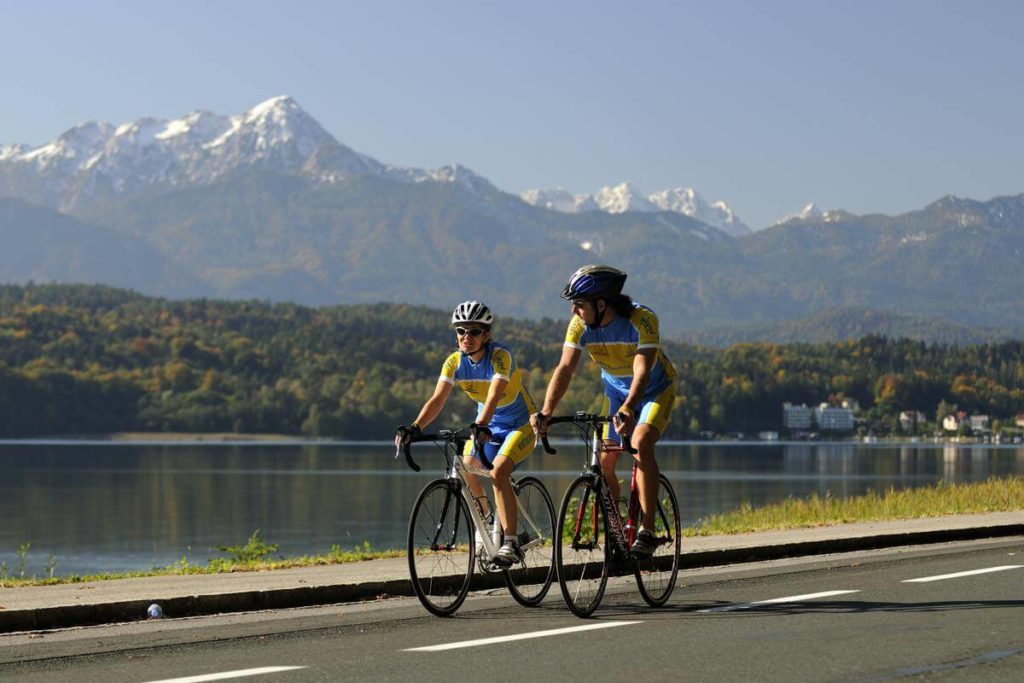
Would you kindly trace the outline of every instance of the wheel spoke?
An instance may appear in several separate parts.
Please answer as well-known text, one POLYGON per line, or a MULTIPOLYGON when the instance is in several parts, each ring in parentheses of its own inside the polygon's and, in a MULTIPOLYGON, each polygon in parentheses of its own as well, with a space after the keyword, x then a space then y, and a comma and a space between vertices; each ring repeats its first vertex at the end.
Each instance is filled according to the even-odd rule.
POLYGON ((636 577, 641 594, 645 601, 652 606, 659 606, 665 604, 671 594, 677 578, 680 547, 680 529, 679 509, 674 491, 667 479, 663 475, 659 478, 658 501, 654 533, 659 542, 655 551, 651 557, 637 562, 635 568, 636 577))

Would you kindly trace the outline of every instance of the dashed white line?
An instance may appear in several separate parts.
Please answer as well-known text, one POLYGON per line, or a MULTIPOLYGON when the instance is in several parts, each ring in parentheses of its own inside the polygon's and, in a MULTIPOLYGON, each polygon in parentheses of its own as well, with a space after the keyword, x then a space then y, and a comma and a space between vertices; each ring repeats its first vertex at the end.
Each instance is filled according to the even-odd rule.
POLYGON ((1024 565, 1006 565, 968 571, 905 580, 901 582, 927 582, 951 579, 1013 569, 1024 567, 1024 565))
POLYGON ((276 666, 274 667, 265 667, 193 676, 170 679, 164 679, 157 681, 152 681, 148 683, 199 683, 222 680, 274 673, 307 668, 304 666, 276 666))
POLYGON ((570 627, 510 635, 486 638, 424 647, 410 648, 405 651, 414 652, 434 652, 462 648, 473 647, 529 639, 546 637, 579 632, 643 623, 639 621, 613 621, 574 627, 570 627))
POLYGON ((701 613, 709 613, 735 611, 749 609, 762 605, 782 603, 801 602, 815 599, 835 596, 860 592, 859 590, 838 590, 793 596, 772 599, 741 604, 727 605, 725 606, 700 610, 701 613))

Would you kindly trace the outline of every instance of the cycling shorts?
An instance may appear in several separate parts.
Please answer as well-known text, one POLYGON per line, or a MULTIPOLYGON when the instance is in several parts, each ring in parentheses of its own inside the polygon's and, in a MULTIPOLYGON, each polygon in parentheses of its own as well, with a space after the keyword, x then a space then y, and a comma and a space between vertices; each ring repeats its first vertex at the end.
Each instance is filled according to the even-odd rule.
POLYGON ((480 448, 476 449, 472 439, 466 442, 463 454, 467 456, 475 456, 482 462, 485 468, 492 469, 495 458, 500 455, 509 458, 513 463, 514 468, 532 453, 536 444, 536 436, 530 424, 527 422, 519 427, 494 423, 488 425, 492 431, 492 438, 480 448))
MULTIPOLYGON (((636 424, 647 424, 658 430, 659 434, 663 434, 668 424, 675 403, 676 391, 675 383, 670 383, 665 389, 655 396, 642 402, 637 413, 637 419, 636 424)), ((614 392, 606 392, 603 404, 602 413, 610 417, 615 416, 627 396, 614 392)), ((604 440, 613 440, 621 444, 621 440, 614 427, 613 422, 605 423, 603 436, 604 440)))

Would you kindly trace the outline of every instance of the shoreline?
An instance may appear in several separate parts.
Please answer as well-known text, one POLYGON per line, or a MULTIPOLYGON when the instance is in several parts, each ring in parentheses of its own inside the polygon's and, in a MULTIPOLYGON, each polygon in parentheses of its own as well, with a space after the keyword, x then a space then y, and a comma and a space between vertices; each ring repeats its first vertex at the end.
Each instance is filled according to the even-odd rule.
MULTIPOLYGON (((342 439, 266 433, 241 434, 228 432, 206 433, 184 432, 118 432, 106 434, 54 435, 19 438, 0 438, 0 445, 242 445, 391 445, 391 439, 342 439)), ((661 439, 658 445, 677 446, 703 445, 731 447, 740 446, 840 446, 889 447, 893 446, 936 447, 942 446, 1002 448, 1024 448, 1024 444, 986 441, 976 437, 874 437, 868 440, 854 438, 833 440, 821 439, 661 439)), ((574 438, 553 438, 550 443, 564 445, 578 443, 574 438)))

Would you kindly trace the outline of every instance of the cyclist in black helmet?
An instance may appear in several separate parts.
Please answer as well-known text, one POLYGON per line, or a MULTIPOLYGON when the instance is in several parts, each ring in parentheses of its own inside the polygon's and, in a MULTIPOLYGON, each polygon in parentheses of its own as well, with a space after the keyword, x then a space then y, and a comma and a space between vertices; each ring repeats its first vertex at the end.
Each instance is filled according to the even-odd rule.
POLYGON ((539 435, 547 434, 547 418, 552 415, 568 388, 584 347, 601 369, 605 396, 604 413, 614 418, 605 431, 605 447, 601 460, 604 477, 615 499, 621 491, 614 467, 621 451, 621 436, 628 436, 637 452, 638 470, 637 478, 643 515, 641 526, 631 551, 636 557, 649 557, 656 548, 656 540, 650 529, 654 529, 659 472, 654 453, 654 447, 668 423, 675 400, 676 374, 673 365, 660 349, 658 318, 651 309, 633 302, 631 297, 621 294, 627 274, 607 265, 587 265, 572 274, 561 295, 571 302, 573 316, 568 328, 561 359, 549 383, 541 412, 531 416, 531 424, 539 435))
MULTIPOLYGON (((494 318, 487 306, 477 301, 466 301, 455 308, 451 321, 456 333, 458 349, 445 359, 434 393, 425 403, 411 427, 411 433, 419 432, 439 415, 453 387, 458 384, 470 398, 478 402, 478 413, 472 427, 476 442, 467 442, 464 456, 466 464, 491 470, 498 518, 505 533, 505 542, 499 550, 498 560, 510 565, 522 561, 517 532, 517 510, 510 474, 535 448, 536 436, 529 424, 529 416, 537 408, 523 384, 521 372, 508 348, 493 341, 490 334, 494 318)), ((467 471, 466 479, 484 514, 489 514, 489 504, 478 477, 467 471)), ((398 436, 395 445, 401 445, 398 436)))

